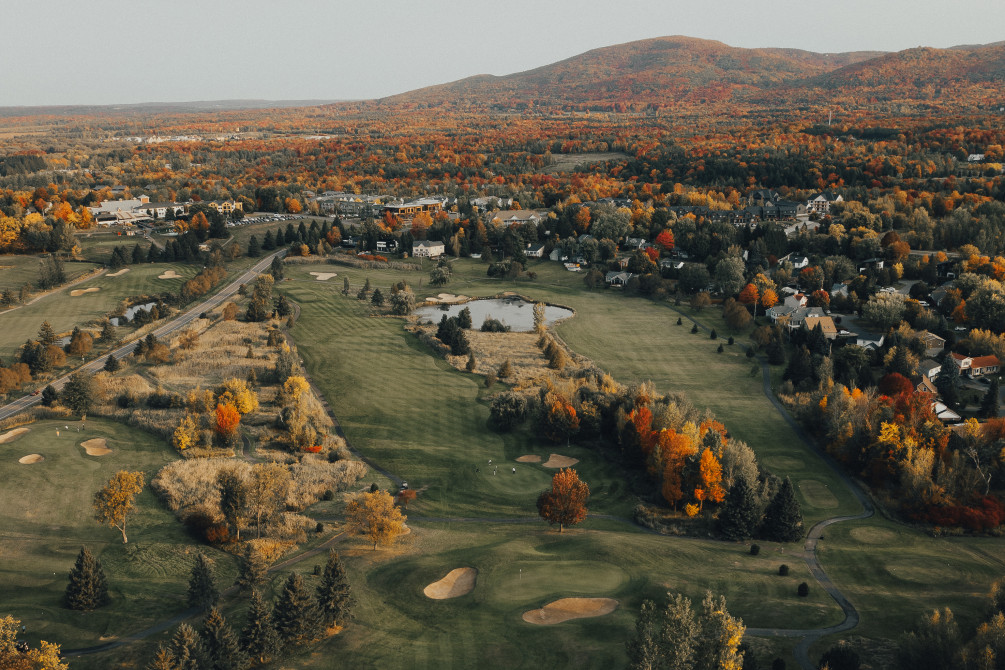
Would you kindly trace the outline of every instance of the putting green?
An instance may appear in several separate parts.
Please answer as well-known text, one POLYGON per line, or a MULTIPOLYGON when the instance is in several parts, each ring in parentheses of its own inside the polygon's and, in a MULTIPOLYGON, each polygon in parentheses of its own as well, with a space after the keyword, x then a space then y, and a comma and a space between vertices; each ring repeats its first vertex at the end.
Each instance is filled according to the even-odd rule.
POLYGON ((486 577, 486 582, 493 584, 495 596, 499 600, 515 602, 541 602, 544 597, 568 595, 599 595, 615 593, 630 581, 630 575, 620 567, 603 561, 575 560, 566 560, 558 564, 552 561, 536 561, 522 560, 500 565, 486 577))
POLYGON ((866 544, 883 545, 888 544, 896 538, 897 534, 887 528, 867 527, 857 527, 850 530, 850 536, 860 542, 866 544))
POLYGON ((917 584, 938 584, 943 585, 959 582, 963 580, 960 570, 948 562, 940 562, 929 557, 911 556, 906 556, 885 562, 886 572, 896 579, 917 584))

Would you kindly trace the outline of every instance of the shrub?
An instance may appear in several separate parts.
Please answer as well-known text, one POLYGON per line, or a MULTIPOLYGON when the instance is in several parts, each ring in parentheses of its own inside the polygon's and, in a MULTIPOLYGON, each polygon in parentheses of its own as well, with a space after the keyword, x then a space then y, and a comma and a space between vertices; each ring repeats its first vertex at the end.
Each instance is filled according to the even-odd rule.
POLYGON ((746 354, 745 354, 747 358, 752 358, 756 355, 752 347, 748 347, 746 350, 746 354))
POLYGON ((695 335, 698 331, 698 327, 697 323, 693 323, 693 325, 690 332, 695 335))
POLYGON ((797 592, 798 596, 803 597, 807 597, 809 593, 809 585, 805 582, 801 582, 797 588, 797 592))
POLYGON ((483 332, 509 332, 511 329, 499 320, 489 317, 484 320, 480 330, 483 332))
POLYGON ((321 521, 316 524, 315 533, 320 534, 324 532, 324 525, 321 521))
POLYGON ((760 550, 760 546, 757 544, 752 544, 749 551, 750 555, 755 556, 759 554, 760 550))
POLYGON ((717 339, 718 335, 717 336, 717 331, 713 328, 711 331, 710 335, 710 339, 714 340, 717 339))
POLYGON ((790 570, 788 565, 784 564, 781 564, 778 571, 779 576, 788 576, 790 570))
POLYGON ((720 343, 717 348, 717 353, 724 353, 724 348, 722 344, 720 343))
POLYGON ((734 337, 732 336, 730 336, 727 341, 728 345, 733 345, 734 343, 734 337))
POLYGON ((675 324, 679 326, 682 325, 682 318, 680 317, 679 316, 675 324))

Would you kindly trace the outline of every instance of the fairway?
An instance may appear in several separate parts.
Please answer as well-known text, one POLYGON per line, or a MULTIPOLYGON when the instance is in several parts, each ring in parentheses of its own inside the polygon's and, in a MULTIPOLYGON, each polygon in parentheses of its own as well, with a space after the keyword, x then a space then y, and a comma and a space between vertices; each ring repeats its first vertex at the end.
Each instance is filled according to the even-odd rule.
POLYGON ((202 267, 188 264, 145 264, 130 267, 130 271, 117 277, 99 276, 80 283, 69 289, 65 287, 52 292, 33 303, 0 313, 0 356, 12 356, 26 340, 35 337, 42 322, 48 320, 57 334, 68 332, 75 326, 99 321, 116 308, 124 298, 145 294, 158 294, 166 291, 177 293, 183 283, 197 273, 202 267), (173 270, 179 277, 174 279, 158 279, 166 270, 173 270))
MULTIPOLYGON (((138 430, 109 421, 90 419, 85 422, 62 420, 36 422, 25 427, 29 430, 0 445, 0 569, 0 597, 8 612, 28 625, 28 638, 58 641, 66 649, 90 646, 135 632, 185 608, 185 594, 194 554, 191 538, 147 488, 138 496, 138 510, 128 521, 128 544, 123 544, 119 531, 93 521, 92 496, 119 469, 144 471, 147 482, 164 465, 177 457, 164 441, 138 430), (103 565, 112 599, 110 605, 85 615, 63 608, 62 599, 68 577, 81 546, 87 546, 103 565), (111 452, 101 456, 88 455, 83 442, 103 438, 111 452), (45 459, 30 465, 18 464, 18 458, 35 452, 45 459)), ((204 548, 216 561, 217 573, 222 580, 233 579, 234 559, 212 549, 204 548)))

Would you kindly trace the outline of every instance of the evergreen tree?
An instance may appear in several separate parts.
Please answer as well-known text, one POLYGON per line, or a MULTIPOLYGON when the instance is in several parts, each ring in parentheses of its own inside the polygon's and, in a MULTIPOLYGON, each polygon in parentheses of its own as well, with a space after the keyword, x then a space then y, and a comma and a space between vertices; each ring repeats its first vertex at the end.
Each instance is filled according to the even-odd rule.
POLYGON ((74 372, 64 385, 61 394, 61 399, 64 405, 80 416, 87 414, 93 400, 93 378, 86 372, 74 372))
POLYGON ((144 261, 145 257, 139 243, 136 243, 132 251, 131 256, 131 260, 132 264, 138 264, 144 261))
POLYGON ((126 260, 125 255, 121 247, 117 246, 114 248, 109 261, 109 267, 112 271, 116 271, 126 265, 126 260))
POLYGON ((58 391, 50 384, 43 389, 41 396, 41 401, 44 406, 52 406, 58 401, 59 395, 58 391))
POLYGON ((277 283, 284 278, 284 267, 282 258, 275 256, 271 263, 269 272, 277 283))
POLYGON ((988 389, 982 400, 980 408, 980 415, 984 418, 993 418, 998 416, 999 408, 999 395, 1000 383, 998 375, 993 375, 988 389))
POLYGON ((804 346, 798 348, 794 353, 783 375, 783 380, 789 380, 796 384, 813 378, 813 371, 812 358, 809 349, 804 346))
POLYGON ((156 244, 151 243, 147 251, 146 259, 145 259, 147 263, 155 263, 160 260, 161 254, 159 248, 156 244))
POLYGON ((315 638, 318 632, 319 614, 316 603, 307 588, 302 577, 296 573, 291 573, 284 585, 283 589, 275 606, 273 614, 274 625, 283 644, 287 646, 298 642, 311 640, 315 638))
POLYGON ((758 512, 756 498, 745 476, 739 476, 736 480, 727 495, 722 509, 718 518, 718 530, 727 538, 733 540, 748 540, 756 529, 758 520, 758 512))
POLYGON ((238 577, 235 584, 241 587, 242 590, 249 589, 253 589, 265 582, 267 575, 268 567, 263 555, 259 550, 253 548, 251 544, 246 544, 243 559, 241 563, 238 577))
POLYGON ((320 583, 317 589, 317 601, 322 621, 327 627, 337 626, 344 627, 351 618, 353 600, 344 565, 335 550, 330 548, 326 565, 322 574, 320 583))
POLYGON ((203 666, 206 670, 244 670, 251 665, 247 655, 240 647, 238 638, 218 609, 214 607, 210 611, 205 619, 201 635, 202 646, 206 656, 207 664, 203 666))
POLYGON ((171 641, 170 652, 173 657, 175 670, 203 670, 206 664, 206 658, 198 636, 195 630, 188 623, 182 623, 177 630, 171 641))
POLYGON ((277 632, 272 623, 268 607, 257 590, 252 592, 247 624, 242 632, 240 643, 243 650, 258 664, 266 663, 278 654, 280 646, 280 641, 277 632))
POLYGON ((798 502, 795 497, 793 487, 790 479, 787 477, 767 508, 760 532, 760 536, 768 540, 780 542, 792 542, 801 539, 804 533, 802 516, 798 502))
POLYGON ((86 547, 82 547, 78 556, 74 567, 69 574, 69 582, 65 594, 65 604, 71 609, 83 611, 90 611, 102 606, 108 602, 107 583, 99 561, 95 558, 86 547))
POLYGON ((959 369, 951 357, 947 356, 934 382, 940 396, 947 406, 954 409, 959 407, 960 401, 960 389, 961 385, 960 378, 959 369))
POLYGON ((188 605, 205 611, 215 606, 219 599, 219 593, 214 581, 211 561, 203 554, 199 552, 192 570, 188 588, 188 605))
POLYGON ((830 344, 822 330, 821 324, 817 323, 810 331, 807 336, 806 345, 812 355, 826 356, 829 352, 830 344))
POLYGON ((460 329, 472 329, 472 319, 470 309, 466 307, 460 311, 457 317, 457 324, 460 329))
POLYGON ((274 301, 274 307, 277 315, 284 318, 293 314, 293 309, 285 295, 279 295, 274 301))
POLYGON ((252 235, 248 243, 247 256, 252 258, 256 258, 260 256, 261 248, 256 235, 252 235))
POLYGON ((40 327, 38 333, 37 341, 41 346, 46 347, 55 343, 57 339, 56 334, 50 323, 48 321, 44 321, 40 327))
POLYGON ((656 610, 655 602, 647 600, 642 603, 640 614, 636 624, 636 636, 627 642, 627 650, 630 670, 649 670, 664 667, 662 656, 662 642, 663 630, 661 613, 656 610))
MULTIPOLYGON (((288 223, 283 238, 283 244, 292 244, 296 239, 296 232, 294 228, 292 223, 288 223)), ((279 234, 277 230, 277 235, 279 234)))
POLYGON ((114 331, 110 321, 106 319, 102 325, 102 329, 99 337, 99 341, 104 342, 110 342, 114 340, 114 331))
POLYGON ((121 368, 121 364, 117 358, 113 355, 109 355, 106 360, 103 370, 110 373, 114 373, 121 368))
POLYGON ((274 250, 276 248, 276 244, 271 230, 266 232, 266 233, 263 239, 262 248, 263 250, 270 251, 274 250))
POLYGON ((146 670, 176 670, 177 666, 173 655, 170 650, 162 645, 158 645, 158 648, 152 661, 146 666, 146 670))
POLYGON ((385 300, 384 296, 379 287, 373 291, 371 299, 372 304, 379 307, 384 305, 385 300))
POLYGON ((741 621, 728 613, 725 598, 721 595, 717 597, 707 592, 702 604, 702 610, 697 619, 699 630, 695 645, 694 668, 742 668, 742 656, 738 650, 745 629, 741 621))

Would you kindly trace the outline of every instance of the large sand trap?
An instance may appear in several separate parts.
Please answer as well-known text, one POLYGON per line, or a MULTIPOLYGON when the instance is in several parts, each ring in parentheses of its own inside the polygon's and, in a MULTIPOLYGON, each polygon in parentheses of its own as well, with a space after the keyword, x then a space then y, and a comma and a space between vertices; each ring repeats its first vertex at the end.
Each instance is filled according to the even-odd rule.
POLYGON ((441 293, 434 297, 427 297, 425 301, 442 304, 449 304, 463 302, 469 300, 468 296, 450 294, 448 293, 441 293))
POLYGON ((160 279, 176 279, 181 277, 173 270, 167 270, 162 274, 157 277, 160 279))
POLYGON ((543 465, 544 467, 551 468, 562 468, 571 467, 580 461, 574 458, 559 455, 559 454, 551 453, 548 459, 543 465))
POLYGON ((106 447, 106 438, 95 438, 82 442, 80 446, 84 448, 87 454, 91 456, 103 456, 112 452, 112 450, 106 447))
POLYGON ((32 454, 21 457, 18 462, 21 464, 34 464, 43 461, 44 457, 39 454, 32 454))
POLYGON ((106 277, 117 277, 122 275, 130 271, 130 269, 128 268, 123 268, 115 272, 107 274, 106 277))
POLYGON ((552 625, 575 619, 595 617, 609 614, 615 610, 619 604, 617 600, 606 598, 564 598, 552 602, 539 609, 524 612, 522 616, 523 620, 529 623, 541 625, 552 625))
POLYGON ((332 278, 337 276, 337 273, 328 273, 312 271, 308 273, 315 277, 317 281, 326 281, 332 278))
POLYGON ((514 459, 518 462, 525 463, 539 463, 543 460, 540 456, 536 455, 525 455, 514 459))
POLYGON ((70 291, 70 297, 78 297, 87 293, 96 292, 101 289, 98 287, 92 287, 84 289, 75 289, 70 291))
POLYGON ((476 581, 478 570, 473 568, 465 567, 452 570, 443 578, 428 585, 424 590, 424 594, 431 599, 449 599, 465 595, 473 590, 476 581))
POLYGON ((12 441, 21 435, 29 431, 29 428, 25 427, 20 427, 9 431, 0 436, 0 444, 7 443, 12 441))

